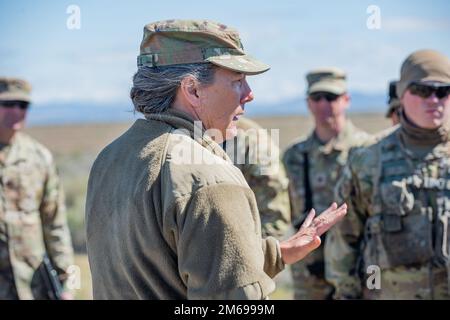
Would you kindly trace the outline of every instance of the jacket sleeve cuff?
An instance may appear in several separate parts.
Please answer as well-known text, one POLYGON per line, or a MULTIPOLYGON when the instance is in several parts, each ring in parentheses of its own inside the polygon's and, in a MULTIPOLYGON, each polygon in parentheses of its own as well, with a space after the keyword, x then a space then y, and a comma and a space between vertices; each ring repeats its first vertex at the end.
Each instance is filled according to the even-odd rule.
POLYGON ((285 265, 282 259, 281 254, 280 243, 276 238, 272 237, 268 237, 262 240, 262 246, 265 258, 264 263, 264 272, 272 278, 276 276, 279 272, 284 271, 285 265))

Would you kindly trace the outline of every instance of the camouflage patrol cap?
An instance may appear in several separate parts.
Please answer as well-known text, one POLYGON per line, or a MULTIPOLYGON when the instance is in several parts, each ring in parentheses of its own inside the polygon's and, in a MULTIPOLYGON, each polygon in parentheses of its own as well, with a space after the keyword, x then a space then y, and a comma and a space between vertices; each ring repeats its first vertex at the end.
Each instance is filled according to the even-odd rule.
POLYGON ((0 101, 21 101, 30 102, 31 85, 27 81, 20 79, 16 78, 12 78, 0 77, 0 101))
POLYGON ((347 91, 346 80, 346 75, 344 71, 339 68, 332 67, 328 68, 324 68, 316 69, 311 71, 306 75, 306 79, 308 83, 307 93, 311 94, 315 92, 328 92, 339 95, 343 94, 347 91))
POLYGON ((389 107, 386 114, 386 118, 390 118, 394 112, 396 112, 400 109, 401 105, 396 92, 396 86, 398 82, 399 81, 391 81, 389 84, 388 93, 389 97, 388 102, 389 107))
POLYGON ((144 28, 144 33, 140 48, 140 54, 138 57, 138 67, 143 66, 153 67, 195 63, 211 63, 221 67, 245 74, 252 75, 262 73, 269 70, 269 66, 253 58, 245 53, 237 31, 222 24, 207 20, 166 20, 147 24, 144 28))
POLYGON ((401 69, 400 79, 397 85, 397 94, 400 99, 410 84, 414 82, 440 82, 446 84, 450 84, 450 59, 441 53, 434 50, 430 50, 420 50, 415 52, 408 56, 406 60, 403 63, 401 69))

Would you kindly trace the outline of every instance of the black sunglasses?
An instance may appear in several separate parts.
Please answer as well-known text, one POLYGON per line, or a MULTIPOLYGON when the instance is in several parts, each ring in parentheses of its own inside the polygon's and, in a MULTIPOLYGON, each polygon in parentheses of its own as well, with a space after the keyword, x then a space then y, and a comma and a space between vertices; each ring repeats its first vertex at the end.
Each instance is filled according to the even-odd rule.
POLYGON ((323 98, 329 102, 330 102, 334 101, 338 99, 340 95, 332 94, 334 93, 324 92, 316 92, 311 94, 310 93, 309 97, 312 101, 317 102, 318 102, 323 98))
POLYGON ((450 85, 441 85, 443 86, 435 85, 422 84, 416 83, 412 83, 408 88, 411 94, 418 96, 422 98, 428 98, 434 93, 438 99, 441 99, 447 97, 450 93, 450 85))
POLYGON ((4 108, 13 108, 17 106, 18 107, 22 110, 27 110, 29 107, 29 103, 24 101, 0 101, 0 106, 4 108))

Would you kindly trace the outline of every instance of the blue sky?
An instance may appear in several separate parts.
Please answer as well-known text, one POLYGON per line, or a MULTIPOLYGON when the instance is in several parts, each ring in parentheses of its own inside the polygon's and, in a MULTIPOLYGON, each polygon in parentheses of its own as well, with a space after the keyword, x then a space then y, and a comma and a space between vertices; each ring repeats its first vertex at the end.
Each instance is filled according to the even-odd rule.
POLYGON ((128 97, 132 76, 136 69, 136 63, 143 26, 149 22, 172 18, 196 19, 203 18, 219 21, 239 29, 246 51, 272 66, 270 72, 249 79, 258 104, 271 104, 302 96, 305 89, 304 75, 310 69, 322 66, 339 66, 348 72, 350 91, 372 94, 385 93, 388 81, 398 77, 400 64, 408 54, 417 49, 434 48, 450 56, 450 1, 364 1, 281 1, 186 1, 114 1, 94 0, 50 1, 0 0, 0 65, 1 75, 24 77, 32 83, 34 100, 37 104, 89 102, 107 105, 111 103, 131 104, 128 97), (80 8, 81 18, 81 30, 70 30, 65 26, 69 16, 66 12, 68 6, 74 4, 80 8), (366 25, 369 15, 366 11, 369 5, 376 5, 380 8, 381 30, 369 30, 366 25))

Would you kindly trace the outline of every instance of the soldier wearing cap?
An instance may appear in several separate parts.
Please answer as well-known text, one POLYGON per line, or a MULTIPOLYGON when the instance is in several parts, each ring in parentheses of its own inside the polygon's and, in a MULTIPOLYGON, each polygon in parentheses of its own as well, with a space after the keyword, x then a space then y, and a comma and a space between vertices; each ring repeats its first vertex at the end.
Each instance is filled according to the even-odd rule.
POLYGON ((386 114, 386 118, 391 119, 392 123, 394 126, 400 123, 401 104, 397 96, 396 89, 396 87, 397 81, 391 81, 389 84, 389 89, 388 93, 389 97, 388 104, 389 107, 386 114))
POLYGON ((288 180, 285 169, 279 158, 280 154, 278 146, 266 129, 262 128, 258 123, 245 117, 241 117, 237 122, 237 134, 235 138, 227 141, 224 141, 222 145, 230 158, 233 162, 241 171, 249 186, 255 194, 257 204, 261 220, 262 234, 263 237, 272 236, 281 239, 289 229, 290 223, 290 205, 288 189, 288 180))
POLYGON ((270 68, 246 54, 236 31, 222 24, 205 20, 167 20, 145 25, 138 65, 130 95, 136 110, 146 117, 136 121, 131 128, 102 151, 91 168, 86 205, 87 245, 95 299, 264 299, 276 288, 272 278, 283 269, 285 264, 298 261, 320 244, 319 236, 346 213, 346 205, 339 208, 334 204, 319 218, 311 214, 298 233, 282 243, 271 237, 262 239, 259 215, 254 195, 241 173, 218 144, 236 135, 236 122, 243 113, 244 104, 252 100, 253 96, 245 76, 265 72, 270 68))
POLYGON ((355 151, 336 186, 337 200, 349 202, 349 215, 327 237, 325 251, 327 279, 336 287, 335 297, 342 299, 354 298, 377 299, 449 299, 449 244, 448 219, 450 215, 450 143, 449 139, 450 125, 450 59, 441 53, 431 50, 419 50, 408 56, 402 65, 396 91, 401 103, 400 124, 394 131, 367 148, 355 151))
MULTIPOLYGON (((360 146, 369 139, 369 135, 354 126, 344 113, 349 106, 350 99, 346 85, 346 74, 338 68, 321 68, 308 73, 306 77, 308 83, 307 96, 307 105, 314 118, 315 128, 308 137, 299 139, 286 149, 283 159, 290 182, 290 186, 293 224, 296 228, 305 218, 313 206, 320 212, 334 199, 333 188, 348 158, 349 150, 353 147, 360 146)), ((330 299, 333 289, 325 279, 323 250, 320 248, 300 262, 291 266, 291 270, 294 284, 294 299, 330 299)))
MULTIPOLYGON (((48 256, 58 274, 61 281, 67 280, 67 268, 73 264, 73 251, 66 217, 63 190, 59 180, 51 153, 42 145, 22 132, 30 100, 31 86, 24 80, 12 78, 0 78, 0 177, 1 181, 0 192, 0 299, 49 299, 47 284, 42 276, 44 253, 48 256)), ((72 297, 67 289, 62 298, 68 299, 72 297)))

